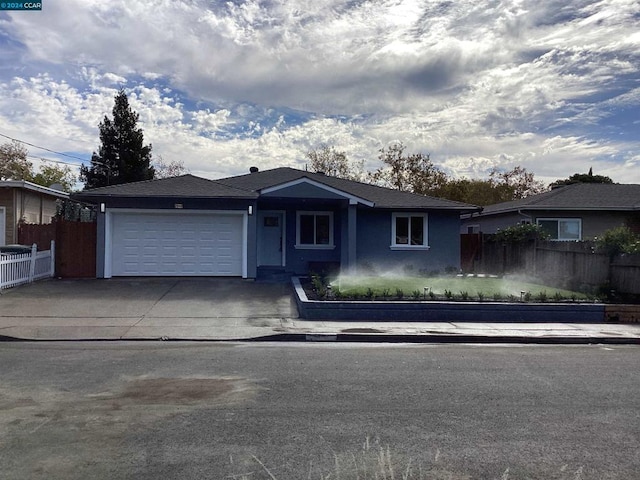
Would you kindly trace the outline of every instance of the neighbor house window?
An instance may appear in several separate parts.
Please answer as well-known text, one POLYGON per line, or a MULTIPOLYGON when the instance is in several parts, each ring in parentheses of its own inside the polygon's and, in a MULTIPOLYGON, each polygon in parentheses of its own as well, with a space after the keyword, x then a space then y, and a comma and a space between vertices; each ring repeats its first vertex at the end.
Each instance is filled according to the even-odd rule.
POLYGON ((297 212, 297 220, 296 243, 296 248, 334 248, 333 235, 333 212, 297 212))
POLYGON ((562 241, 576 241, 581 240, 581 219, 571 218, 537 218, 537 223, 545 232, 549 234, 551 240, 562 241))
POLYGON ((428 227, 427 214, 414 214, 394 213, 392 216, 392 242, 391 247, 401 249, 405 248, 412 249, 428 248, 428 234, 427 236, 428 227))

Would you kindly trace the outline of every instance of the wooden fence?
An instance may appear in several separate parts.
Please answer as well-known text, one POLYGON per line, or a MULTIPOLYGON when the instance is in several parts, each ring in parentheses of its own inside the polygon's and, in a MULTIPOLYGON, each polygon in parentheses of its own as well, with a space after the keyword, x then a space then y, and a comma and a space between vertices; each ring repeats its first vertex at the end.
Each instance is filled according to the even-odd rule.
POLYGON ((20 244, 30 245, 36 243, 40 249, 53 239, 56 244, 55 275, 64 278, 96 278, 96 247, 97 229, 96 222, 90 222, 72 221, 57 217, 52 224, 43 225, 20 224, 18 231, 18 240, 20 244))
POLYGON ((32 245, 31 252, 27 253, 11 254, 0 254, 0 289, 4 289, 32 282, 41 279, 54 276, 55 266, 55 241, 50 241, 50 250, 42 251, 38 251, 36 243, 32 245))
POLYGON ((612 259, 607 255, 596 252, 594 242, 580 242, 527 241, 518 243, 504 243, 494 241, 492 235, 484 235, 481 247, 472 264, 472 272, 502 275, 509 274, 520 274, 538 279, 551 286, 587 291, 600 289, 605 287, 620 293, 636 295, 640 295, 640 255, 619 255, 612 259))
POLYGON ((621 255, 616 257, 610 265, 611 279, 611 284, 613 289, 620 292, 640 295, 640 254, 635 255, 621 255))
POLYGON ((607 255, 595 253, 594 245, 590 242, 541 242, 537 243, 533 242, 533 256, 532 260, 533 276, 543 279, 551 284, 571 289, 588 290, 600 287, 608 283, 610 272, 610 260, 607 255))

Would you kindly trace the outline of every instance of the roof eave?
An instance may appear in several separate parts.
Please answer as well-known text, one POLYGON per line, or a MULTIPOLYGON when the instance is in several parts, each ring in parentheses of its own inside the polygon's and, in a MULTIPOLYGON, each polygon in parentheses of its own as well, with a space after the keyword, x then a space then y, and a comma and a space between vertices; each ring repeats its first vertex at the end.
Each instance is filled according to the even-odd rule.
POLYGON ((119 194, 83 194, 72 194, 70 199, 92 203, 98 203, 110 199, 164 199, 169 198, 178 199, 190 198, 201 199, 224 200, 254 200, 258 198, 258 195, 237 196, 221 195, 216 196, 206 195, 180 194, 145 195, 137 195, 129 194, 125 195, 119 194))
POLYGON ((57 190, 30 182, 23 180, 7 180, 3 181, 0 181, 0 187, 17 188, 23 188, 27 190, 45 194, 53 196, 60 198, 69 198, 69 193, 57 190))
POLYGON ((451 206, 418 206, 396 205, 377 205, 376 207, 380 209, 397 210, 402 210, 406 211, 413 210, 439 210, 459 212, 470 212, 481 211, 483 207, 473 207, 451 206))
POLYGON ((546 211, 636 211, 640 210, 640 206, 615 206, 593 207, 581 207, 577 206, 565 207, 555 207, 549 206, 537 205, 535 206, 531 206, 519 208, 513 208, 490 211, 491 212, 482 212, 480 216, 486 216, 510 213, 531 212, 543 210, 546 211))

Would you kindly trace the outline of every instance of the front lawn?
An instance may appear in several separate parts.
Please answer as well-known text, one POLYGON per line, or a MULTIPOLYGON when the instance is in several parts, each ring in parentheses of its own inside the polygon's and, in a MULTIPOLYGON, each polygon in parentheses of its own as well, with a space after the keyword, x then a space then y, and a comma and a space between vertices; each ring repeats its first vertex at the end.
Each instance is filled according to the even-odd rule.
POLYGON ((331 283, 330 295, 337 299, 346 298, 362 299, 417 300, 519 301, 535 301, 539 302, 560 301, 583 301, 589 299, 585 294, 532 283, 513 277, 450 276, 423 277, 401 276, 355 276, 341 275, 331 283))

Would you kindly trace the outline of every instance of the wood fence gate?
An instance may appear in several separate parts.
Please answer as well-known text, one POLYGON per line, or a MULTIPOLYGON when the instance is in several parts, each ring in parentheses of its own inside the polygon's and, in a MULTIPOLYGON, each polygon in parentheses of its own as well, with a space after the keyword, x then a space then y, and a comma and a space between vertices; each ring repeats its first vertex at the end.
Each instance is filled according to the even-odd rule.
POLYGON ((96 278, 96 249, 97 227, 96 222, 88 222, 72 221, 56 217, 53 223, 46 225, 20 224, 18 230, 18 243, 26 245, 36 244, 39 250, 44 250, 49 248, 51 240, 56 241, 55 276, 66 278, 96 278))
POLYGON ((461 258, 461 269, 466 273, 474 272, 474 269, 476 261, 480 260, 482 248, 482 234, 461 234, 460 238, 461 258))

